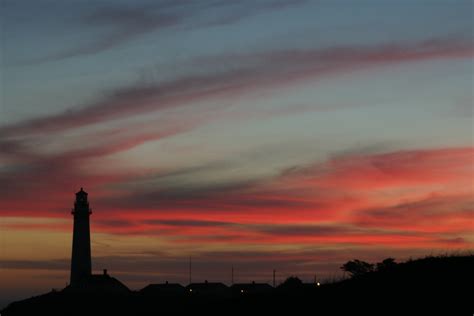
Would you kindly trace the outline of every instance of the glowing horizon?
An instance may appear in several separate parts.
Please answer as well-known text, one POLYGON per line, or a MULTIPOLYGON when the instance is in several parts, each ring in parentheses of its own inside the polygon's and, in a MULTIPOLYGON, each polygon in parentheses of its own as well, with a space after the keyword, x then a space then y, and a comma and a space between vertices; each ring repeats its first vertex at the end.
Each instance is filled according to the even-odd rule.
POLYGON ((265 0, 230 3, 226 1, 97 1, 92 5, 74 1, 6 1, 2 8, 0 140, 0 297, 10 300, 61 287, 68 281, 72 236, 71 206, 80 187, 88 191, 91 208, 92 265, 95 272, 105 268, 133 289, 164 281, 187 283, 188 257, 193 256, 195 281, 214 280, 229 282, 231 265, 237 280, 271 282, 273 268, 278 271, 279 280, 294 274, 306 281, 340 276, 339 265, 354 258, 374 262, 390 257, 402 260, 427 254, 474 250, 474 223, 473 20, 472 1, 394 3, 387 1, 353 4, 346 1, 265 0))

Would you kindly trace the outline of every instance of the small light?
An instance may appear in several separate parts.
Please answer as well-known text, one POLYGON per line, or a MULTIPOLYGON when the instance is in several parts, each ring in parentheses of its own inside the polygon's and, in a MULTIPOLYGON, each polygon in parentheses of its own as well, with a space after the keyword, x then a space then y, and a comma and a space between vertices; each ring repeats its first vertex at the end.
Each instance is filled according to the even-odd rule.
POLYGON ((189 292, 192 292, 194 290, 190 289, 189 288, 189 292))
POLYGON ((243 293, 244 293, 244 290, 242 288, 240 292, 243 293))
POLYGON ((319 287, 321 285, 320 282, 318 282, 315 284, 319 287))

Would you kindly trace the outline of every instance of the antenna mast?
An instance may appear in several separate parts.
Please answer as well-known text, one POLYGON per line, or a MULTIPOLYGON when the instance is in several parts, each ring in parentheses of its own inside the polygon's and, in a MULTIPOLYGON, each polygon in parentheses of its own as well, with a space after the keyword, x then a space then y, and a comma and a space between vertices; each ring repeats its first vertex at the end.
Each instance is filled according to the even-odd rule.
POLYGON ((276 274, 276 270, 274 268, 273 273, 273 287, 277 286, 276 285, 276 277, 275 279, 276 274))
POLYGON ((192 282, 192 260, 190 255, 189 260, 189 284, 193 283, 192 282))

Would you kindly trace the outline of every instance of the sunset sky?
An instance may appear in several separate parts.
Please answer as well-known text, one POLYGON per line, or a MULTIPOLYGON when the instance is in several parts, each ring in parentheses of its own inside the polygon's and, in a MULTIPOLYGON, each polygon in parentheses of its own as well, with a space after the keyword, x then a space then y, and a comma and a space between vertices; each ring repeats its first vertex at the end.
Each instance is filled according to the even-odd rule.
POLYGON ((64 287, 69 280, 74 193, 82 187, 88 192, 93 213, 91 217, 93 270, 98 273, 103 267, 133 289, 164 281, 188 283, 188 257, 193 259, 193 281, 229 281, 233 265, 236 281, 271 281, 273 268, 279 281, 294 274, 307 281, 341 276, 340 265, 353 258, 374 262, 390 256, 402 260, 426 255, 474 249, 473 5, 472 0, 332 1, 287 0, 235 1, 217 0, 101 1, 2 0, 0 10, 0 303, 64 287))

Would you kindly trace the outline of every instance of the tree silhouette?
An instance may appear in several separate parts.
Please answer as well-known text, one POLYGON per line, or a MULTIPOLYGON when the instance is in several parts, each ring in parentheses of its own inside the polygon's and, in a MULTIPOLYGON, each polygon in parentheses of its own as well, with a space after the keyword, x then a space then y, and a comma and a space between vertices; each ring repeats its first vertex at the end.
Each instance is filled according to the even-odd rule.
POLYGON ((342 264, 341 269, 347 272, 352 276, 350 277, 356 277, 372 271, 374 270, 374 265, 366 262, 355 259, 356 260, 349 261, 343 265, 342 264))

